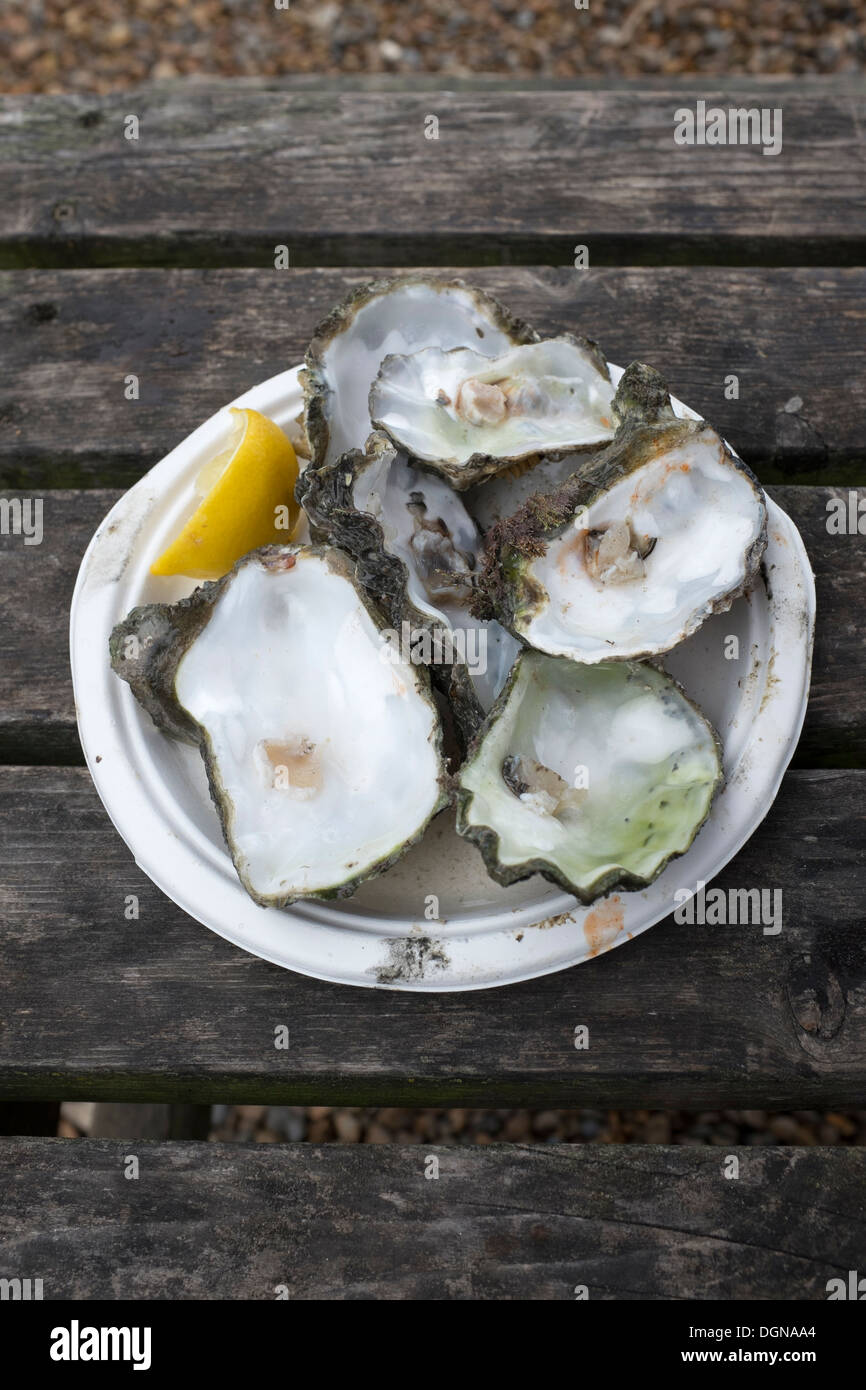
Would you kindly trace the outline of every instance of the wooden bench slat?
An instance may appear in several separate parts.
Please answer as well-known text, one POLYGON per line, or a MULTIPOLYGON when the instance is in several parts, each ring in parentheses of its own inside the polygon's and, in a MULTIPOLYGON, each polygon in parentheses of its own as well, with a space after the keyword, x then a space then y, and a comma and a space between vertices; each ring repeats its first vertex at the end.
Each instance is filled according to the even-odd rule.
MULTIPOLYGON (((47 764, 80 762, 67 651, 68 611, 77 569, 92 534, 119 495, 116 491, 56 491, 43 494, 43 545, 27 546, 20 535, 0 536, 4 581, 0 610, 0 761, 47 764)), ((848 500, 848 490, 784 487, 769 489, 801 529, 817 578, 819 610, 811 698, 797 760, 802 764, 863 763, 866 759, 866 655, 860 629, 863 586, 864 536, 827 534, 827 501, 835 494, 848 500)))
POLYGON ((828 1282, 862 1266, 866 1153, 861 1149, 731 1149, 580 1145, 459 1147, 242 1145, 20 1139, 0 1142, 0 1277, 42 1279, 44 1299, 275 1299, 282 1290, 292 1299, 574 1299, 577 1286, 584 1285, 590 1299, 745 1299, 826 1300, 828 1282), (138 1158, 139 1178, 127 1179, 130 1154, 138 1158), (731 1156, 739 1161, 738 1179, 724 1176, 731 1156), (438 1162, 438 1178, 425 1178, 432 1157, 438 1162))
POLYGON ((85 769, 0 769, 0 971, 4 1000, 0 1045, 0 1098, 365 1104, 614 1106, 795 1108, 861 1104, 866 1080, 866 978, 863 971, 863 827, 866 772, 790 772, 766 821, 717 881, 720 887, 783 890, 783 929, 773 937, 756 926, 680 926, 670 919, 624 947, 578 968, 502 990, 460 995, 410 995, 335 987, 284 971, 246 955, 189 918, 147 881, 108 821, 85 769), (591 1030, 588 1050, 574 1049, 574 1028, 582 1023, 591 1030), (274 1028, 289 1026, 290 1050, 275 1049, 274 1028), (139 920, 125 920, 128 894, 139 897, 139 920))
POLYGON ((279 83, 146 86, 120 96, 5 97, 0 108, 0 180, 16 192, 0 204, 0 254, 5 264, 272 264, 275 244, 286 244, 297 265, 545 262, 572 264, 575 243, 588 244, 594 264, 705 262, 862 265, 866 244, 861 156, 866 84, 837 78, 830 82, 766 84, 746 95, 703 83, 560 91, 369 91, 300 89, 279 83), (674 143, 675 112, 703 100, 709 106, 783 109, 783 150, 766 158, 758 145, 680 146, 674 143), (139 140, 124 139, 124 119, 130 112, 140 119, 139 140), (439 139, 425 138, 430 114, 439 120, 439 139))
MULTIPOLYGON (((248 387, 300 361, 317 322, 348 291, 381 271, 246 270, 242 271, 0 271, 0 481, 17 487, 129 484, 196 425, 248 387), (128 372, 139 377, 139 400, 125 400, 124 385, 128 372)), ((597 339, 613 361, 647 360, 666 376, 674 393, 705 415, 730 439, 765 482, 866 482, 862 429, 866 406, 866 269, 775 270, 718 268, 573 270, 505 268, 462 272, 499 295, 545 334, 574 331, 597 339), (738 376, 738 399, 725 399, 726 379, 738 376)))

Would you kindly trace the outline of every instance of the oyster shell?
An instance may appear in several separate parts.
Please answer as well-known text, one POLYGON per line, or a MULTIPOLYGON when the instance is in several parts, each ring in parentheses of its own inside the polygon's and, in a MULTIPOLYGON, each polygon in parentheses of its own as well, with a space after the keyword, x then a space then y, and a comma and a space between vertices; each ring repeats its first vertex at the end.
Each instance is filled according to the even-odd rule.
POLYGON ((706 422, 676 419, 662 378, 640 363, 625 372, 613 404, 620 425, 613 443, 552 492, 530 498, 513 516, 490 530, 482 586, 498 619, 531 647, 583 663, 640 658, 665 652, 694 632, 711 613, 725 610, 754 582, 766 544, 767 507, 757 480, 706 422))
POLYGON ((491 477, 485 478, 462 494, 468 510, 484 534, 491 531, 496 523, 506 520, 515 513, 532 497, 557 491, 573 473, 587 464, 587 457, 579 454, 571 454, 560 457, 545 457, 533 464, 516 464, 491 477))
POLYGON ((368 408, 369 390, 387 354, 403 354, 435 344, 445 349, 473 345, 479 353, 494 356, 517 344, 534 341, 538 334, 490 295, 461 281, 408 276, 371 282, 350 294, 319 324, 309 347, 301 377, 305 398, 305 425, 313 468, 336 461, 347 450, 362 447, 372 428, 368 408))
POLYGON ((406 356, 386 356, 370 392, 370 415, 376 428, 381 428, 416 462, 441 473, 460 490, 515 463, 595 447, 612 439, 615 431, 611 410, 614 391, 604 357, 594 343, 565 335, 516 347, 492 358, 475 349, 430 347, 406 356))
POLYGON ((425 671, 401 659, 381 636, 386 623, 357 583, 350 558, 330 547, 270 546, 246 555, 224 579, 202 586, 180 604, 139 607, 114 629, 110 642, 111 664, 163 731, 199 746, 227 846, 243 886, 260 905, 283 907, 299 899, 346 897, 364 880, 389 868, 422 834, 428 822, 449 800, 441 743, 441 728, 425 671))
POLYGON ((350 450, 334 464, 305 472, 298 481, 297 496, 316 530, 356 559, 358 578, 383 607, 402 643, 432 665, 438 685, 449 695, 458 725, 465 736, 474 733, 505 681, 519 644, 498 623, 483 621, 471 611, 483 545, 480 533, 459 496, 443 479, 414 468, 384 434, 376 432, 369 437, 365 450, 350 450))
POLYGON ((506 686, 486 720, 458 777, 458 832, 477 843, 491 876, 505 886, 537 872, 588 903, 614 888, 644 888, 657 877, 671 857, 685 853, 703 823, 723 779, 718 739, 710 725, 669 676, 650 664, 618 663, 588 667, 527 650, 518 657, 506 686))

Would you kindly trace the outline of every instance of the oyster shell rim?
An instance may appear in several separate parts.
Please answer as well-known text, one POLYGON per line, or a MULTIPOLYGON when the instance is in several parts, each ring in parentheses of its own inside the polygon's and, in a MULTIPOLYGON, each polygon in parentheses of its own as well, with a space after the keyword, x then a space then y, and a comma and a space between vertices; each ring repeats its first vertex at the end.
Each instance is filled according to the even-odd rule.
MULTIPOLYGON (((404 441, 398 439, 384 422, 376 418, 372 406, 374 391, 387 363, 394 359, 406 359, 431 349, 425 348, 410 354, 391 353, 386 355, 371 386, 369 396, 371 421, 374 429, 386 433, 396 447, 405 453, 414 466, 446 479, 457 492, 466 491, 518 465, 532 466, 543 459, 561 459, 573 454, 588 454, 598 450, 603 441, 592 441, 584 444, 528 449, 522 454, 497 455, 475 452, 462 463, 453 460, 435 459, 419 455, 409 449, 404 441)), ((537 337, 535 341, 539 343, 565 340, 586 353, 598 368, 602 378, 612 385, 608 361, 596 340, 564 331, 549 338, 537 337)), ((444 355, 467 350, 466 348, 442 349, 444 355)), ((534 342, 515 346, 534 346, 534 342)))
POLYGON ((656 881, 671 862, 687 854, 710 816, 714 803, 726 784, 723 760, 724 750, 720 736, 712 723, 678 681, 658 664, 644 660, 599 663, 599 665, 648 667, 664 678, 694 712, 710 734, 716 759, 717 771, 704 815, 695 827, 687 845, 668 854, 650 876, 642 877, 627 870, 612 870, 587 890, 574 883, 552 862, 542 857, 529 858, 513 865, 503 864, 499 858, 500 834, 491 826, 484 824, 470 824, 466 818, 476 792, 462 785, 461 774, 480 753, 485 737, 504 710, 525 660, 537 659, 554 662, 568 662, 568 658, 552 655, 526 646, 516 657, 505 685, 471 743, 462 767, 455 777, 456 830, 458 834, 472 842, 479 851, 489 876, 502 886, 507 887, 538 874, 574 896, 581 905, 587 907, 616 889, 625 892, 642 891, 656 881))
POLYGON ((136 606, 113 628, 109 637, 110 664, 115 674, 129 685, 133 694, 162 733, 198 748, 204 764, 210 797, 217 814, 224 845, 239 880, 249 897, 261 907, 282 909, 300 901, 333 901, 351 897, 363 883, 386 872, 420 841, 433 819, 454 802, 453 780, 446 768, 442 719, 434 699, 428 673, 423 666, 414 667, 417 692, 430 707, 433 717, 433 742, 439 793, 432 810, 415 832, 363 872, 326 888, 307 893, 263 894, 256 892, 240 864, 230 837, 234 805, 222 781, 209 732, 185 708, 175 694, 175 680, 180 662, 209 620, 210 614, 234 576, 247 564, 271 557, 275 560, 303 552, 322 559, 329 571, 347 579, 380 633, 389 623, 359 580, 351 557, 334 545, 271 544, 246 553, 220 580, 206 582, 175 604, 156 603, 136 606), (166 625, 166 638, 152 658, 145 658, 142 672, 126 674, 121 670, 121 642, 151 617, 166 625), (155 678, 149 678, 149 661, 158 661, 155 678))

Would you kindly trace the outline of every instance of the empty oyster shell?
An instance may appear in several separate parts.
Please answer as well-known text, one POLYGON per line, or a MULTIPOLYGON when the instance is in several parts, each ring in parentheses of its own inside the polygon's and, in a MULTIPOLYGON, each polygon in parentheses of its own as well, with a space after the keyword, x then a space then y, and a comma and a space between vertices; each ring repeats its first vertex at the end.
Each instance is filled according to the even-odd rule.
POLYGON ((336 461, 347 450, 362 447, 372 428, 368 406, 369 390, 386 355, 409 353, 435 344, 445 349, 472 345, 480 354, 495 356, 513 345, 534 341, 538 334, 490 295, 461 281, 409 276, 372 282, 349 294, 319 325, 307 352, 301 379, 305 397, 305 424, 313 468, 336 461))
POLYGON ((260 905, 281 907, 303 898, 324 899, 349 896, 363 880, 388 869, 421 835, 429 820, 449 801, 440 727, 426 671, 402 659, 381 637, 385 622, 356 582, 351 560, 336 549, 284 546, 250 552, 221 580, 201 587, 180 604, 139 607, 114 629, 110 643, 112 666, 164 731, 199 746, 226 843, 244 888, 260 905))
POLYGON ((519 346, 491 359, 474 348, 431 347, 406 356, 387 356, 370 391, 370 416, 413 460, 442 474, 460 490, 517 462, 599 446, 613 438, 615 430, 611 409, 614 392, 604 357, 594 343, 567 335, 556 338, 519 346))
POLYGON ((458 777, 458 832, 477 843, 491 876, 505 886, 538 872, 588 903, 614 888, 635 889, 651 884, 671 858, 689 849, 723 780, 718 739, 710 725, 669 676, 650 664, 618 663, 589 667, 526 650, 517 659, 506 686, 486 720, 458 777))
POLYGON ((766 544, 767 507, 758 481, 706 422, 676 419, 661 377, 641 364, 632 364, 623 377, 612 407, 621 423, 613 443, 552 492, 532 497, 510 518, 495 525, 489 534, 483 581, 492 609, 501 622, 532 647, 582 663, 639 658, 665 652, 694 632, 711 613, 726 610, 754 581, 766 544))

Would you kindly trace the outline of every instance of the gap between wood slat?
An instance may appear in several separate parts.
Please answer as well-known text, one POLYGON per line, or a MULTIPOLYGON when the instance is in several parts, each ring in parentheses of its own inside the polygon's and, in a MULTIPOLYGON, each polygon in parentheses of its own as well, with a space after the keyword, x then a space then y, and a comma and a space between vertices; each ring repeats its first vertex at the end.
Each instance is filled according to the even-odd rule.
MULTIPOLYGON (((455 236, 356 236, 291 239, 291 264, 300 269, 374 267, 386 264, 399 271, 425 267, 520 266, 573 267, 575 237, 502 236, 480 233, 455 236)), ((198 269, 265 268, 274 261, 274 238, 239 238, 229 234, 194 236, 183 232, 166 241, 132 238, 72 238, 63 241, 38 237, 0 242, 0 270, 177 268, 198 269)), ((866 266, 866 236, 828 237, 814 239, 640 236, 607 235, 593 239, 592 264, 599 268, 738 267, 756 269, 789 268, 854 268, 866 266)))

